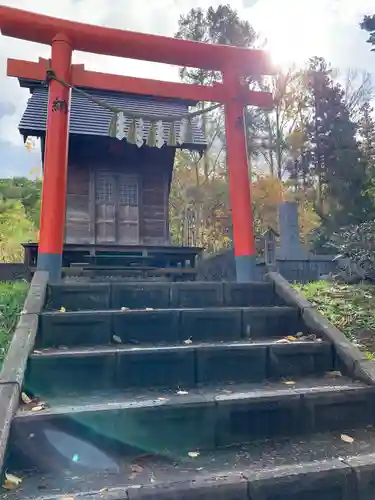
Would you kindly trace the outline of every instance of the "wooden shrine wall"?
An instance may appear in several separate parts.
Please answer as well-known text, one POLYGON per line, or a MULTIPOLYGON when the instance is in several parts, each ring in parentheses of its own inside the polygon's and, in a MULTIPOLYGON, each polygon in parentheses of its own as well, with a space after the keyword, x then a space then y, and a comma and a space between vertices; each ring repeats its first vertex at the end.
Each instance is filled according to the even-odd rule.
POLYGON ((166 245, 170 244, 169 229, 169 191, 175 151, 171 148, 139 148, 114 139, 100 137, 96 138, 77 136, 70 139, 68 171, 66 224, 65 242, 80 244, 124 244, 166 245))

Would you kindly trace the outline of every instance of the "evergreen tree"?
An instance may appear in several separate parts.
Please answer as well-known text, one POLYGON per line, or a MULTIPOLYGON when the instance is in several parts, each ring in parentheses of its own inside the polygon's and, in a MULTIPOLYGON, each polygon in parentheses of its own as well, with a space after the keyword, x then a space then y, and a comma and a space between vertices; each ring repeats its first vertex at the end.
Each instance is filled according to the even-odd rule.
POLYGON ((366 167, 368 177, 372 177, 375 172, 375 122, 373 116, 373 109, 370 104, 367 102, 361 106, 359 113, 358 128, 359 144, 366 167))
POLYGON ((316 206, 318 214, 330 225, 345 225, 351 223, 357 223, 367 219, 372 208, 372 203, 367 193, 367 181, 366 170, 361 159, 361 154, 356 137, 357 129, 355 124, 351 122, 348 111, 344 101, 344 93, 340 85, 334 82, 331 76, 331 71, 324 59, 320 58, 314 58, 310 60, 307 75, 307 86, 309 93, 312 112, 308 127, 308 135, 311 146, 310 151, 310 159, 316 181, 317 193, 317 201, 316 206))

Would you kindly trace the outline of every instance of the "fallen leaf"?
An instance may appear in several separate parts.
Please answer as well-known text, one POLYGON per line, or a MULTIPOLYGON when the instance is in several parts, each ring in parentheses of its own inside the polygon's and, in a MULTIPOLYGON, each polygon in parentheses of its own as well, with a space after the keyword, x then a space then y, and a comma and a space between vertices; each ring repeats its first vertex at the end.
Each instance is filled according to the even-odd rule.
POLYGON ((194 452, 189 452, 188 455, 189 456, 192 458, 197 458, 200 454, 200 453, 196 451, 194 452))
POLYGON ((116 335, 113 335, 112 338, 113 341, 118 344, 122 344, 122 341, 120 337, 116 335))
POLYGON ((191 344, 192 344, 192 339, 190 338, 185 340, 184 339, 184 344, 188 345, 191 344))
POLYGON ((31 408, 32 413, 33 412, 37 412, 41 411, 45 409, 45 405, 41 404, 36 406, 35 406, 31 408))
POLYGON ((121 307, 121 310, 122 312, 127 311, 130 309, 126 307, 121 307))
POLYGON ((59 310, 59 312, 66 312, 66 309, 62 306, 59 310))
POLYGON ((293 341, 292 342, 297 340, 298 339, 294 336, 288 336, 285 338, 289 341, 293 341))
POLYGON ((342 377, 342 375, 341 371, 329 371, 331 372, 326 372, 326 377, 335 378, 342 377))
POLYGON ((16 488, 22 483, 22 479, 12 474, 5 472, 5 480, 2 487, 8 490, 12 490, 16 488))
POLYGON ((177 390, 177 394, 180 395, 187 395, 189 394, 188 391, 179 390, 178 392, 177 390))
POLYGON ((294 385, 297 383, 294 381, 284 381, 282 382, 286 385, 294 385))
POLYGON ((28 405, 29 404, 32 402, 32 399, 24 392, 21 393, 21 398, 24 404, 28 405))
MULTIPOLYGON (((311 341, 315 341, 317 340, 317 336, 314 334, 310 334, 306 336, 306 339, 311 341)), ((321 340, 320 338, 319 340, 321 340)))
POLYGON ((133 464, 131 467, 131 472, 134 474, 138 474, 144 471, 143 467, 137 464, 133 464))
POLYGON ((347 443, 352 443, 354 442, 354 438, 352 438, 352 437, 345 434, 341 434, 341 440, 347 443))

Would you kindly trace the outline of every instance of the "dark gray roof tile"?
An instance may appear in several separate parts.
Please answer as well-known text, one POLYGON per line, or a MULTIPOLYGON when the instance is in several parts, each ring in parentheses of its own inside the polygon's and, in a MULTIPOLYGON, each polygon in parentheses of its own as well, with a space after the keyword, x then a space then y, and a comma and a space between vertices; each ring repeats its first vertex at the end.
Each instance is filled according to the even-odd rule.
MULTIPOLYGON (((165 115, 180 116, 188 111, 187 104, 182 101, 163 100, 151 97, 135 96, 119 93, 92 90, 87 91, 90 95, 126 112, 143 112, 147 115, 165 115)), ((73 90, 70 117, 70 133, 99 136, 108 136, 109 125, 112 113, 104 108, 92 102, 80 94, 73 90)), ((20 134, 39 136, 43 134, 46 129, 48 94, 48 89, 44 87, 35 87, 19 124, 20 134)), ((206 143, 199 121, 195 120, 193 126, 193 144, 183 146, 201 149, 205 147, 206 143)), ((145 121, 145 130, 144 137, 146 141, 150 122, 145 121)), ((165 122, 166 139, 168 134, 169 124, 165 122)), ((178 133, 180 123, 176 121, 176 128, 178 133)))

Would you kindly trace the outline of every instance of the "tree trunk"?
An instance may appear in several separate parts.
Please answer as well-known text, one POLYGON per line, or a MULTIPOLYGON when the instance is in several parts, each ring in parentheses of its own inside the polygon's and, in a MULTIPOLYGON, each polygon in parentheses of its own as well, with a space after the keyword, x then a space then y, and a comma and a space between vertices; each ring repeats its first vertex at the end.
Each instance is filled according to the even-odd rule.
POLYGON ((281 180, 282 178, 282 159, 281 155, 282 151, 281 146, 281 141, 280 120, 280 113, 279 106, 276 106, 275 113, 276 111, 276 153, 277 171, 278 179, 281 180))

